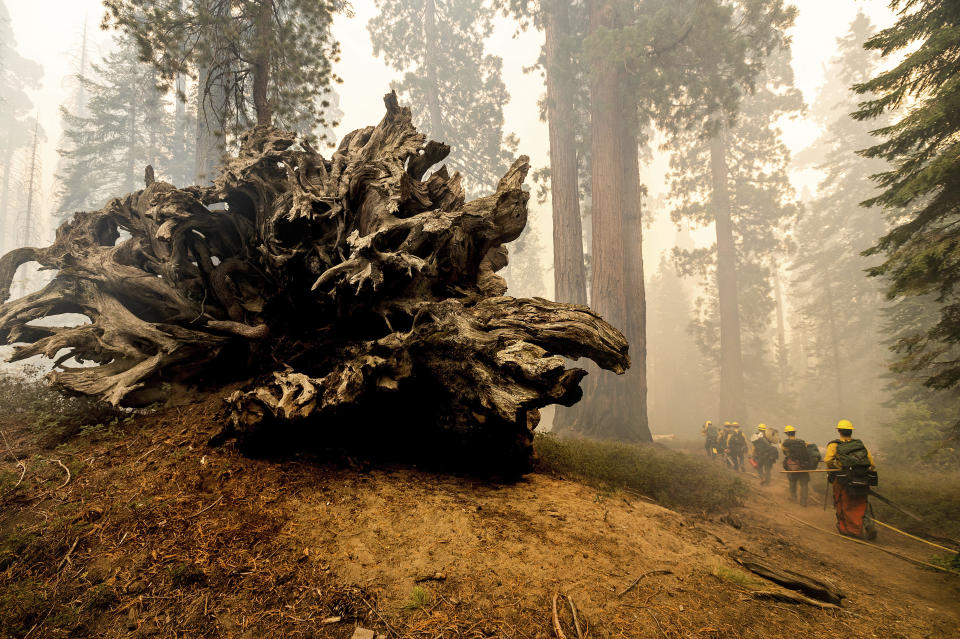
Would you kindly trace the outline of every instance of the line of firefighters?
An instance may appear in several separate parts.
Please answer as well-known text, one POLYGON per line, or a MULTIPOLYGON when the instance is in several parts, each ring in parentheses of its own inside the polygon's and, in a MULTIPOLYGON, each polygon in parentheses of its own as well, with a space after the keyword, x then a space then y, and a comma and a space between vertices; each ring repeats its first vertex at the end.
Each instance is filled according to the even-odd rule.
POLYGON ((797 437, 796 428, 788 424, 783 430, 785 437, 782 442, 776 429, 760 424, 748 442, 738 422, 724 422, 722 428, 715 427, 711 421, 705 422, 702 429, 707 455, 712 458, 721 458, 731 467, 739 471, 744 470, 744 458, 757 472, 763 485, 770 484, 772 468, 783 452, 783 468, 788 477, 791 501, 807 506, 810 471, 817 470, 821 462, 825 463, 829 482, 832 488, 838 530, 842 534, 859 538, 873 539, 877 535, 868 501, 871 486, 878 485, 874 459, 861 440, 853 438, 854 424, 844 419, 837 423, 838 438, 828 443, 825 454, 821 456, 820 447, 797 437))

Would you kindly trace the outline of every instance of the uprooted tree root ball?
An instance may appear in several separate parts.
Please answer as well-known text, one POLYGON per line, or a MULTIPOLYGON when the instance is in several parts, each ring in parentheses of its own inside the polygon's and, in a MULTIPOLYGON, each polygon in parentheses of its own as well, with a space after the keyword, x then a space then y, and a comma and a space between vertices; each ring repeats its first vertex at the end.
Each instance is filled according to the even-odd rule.
POLYGON ((518 238, 526 223, 528 194, 521 187, 530 164, 521 156, 503 177, 495 193, 466 203, 459 176, 441 168, 423 180, 425 172, 448 155, 449 147, 429 141, 412 126, 410 111, 389 94, 382 123, 349 133, 328 161, 291 133, 260 126, 243 135, 239 155, 228 161, 213 186, 180 188, 155 180, 149 167, 144 190, 111 201, 100 211, 78 213, 59 228, 52 247, 15 249, 0 260, 0 293, 6 301, 17 267, 32 260, 57 274, 42 290, 0 306, 0 339, 20 344, 11 359, 18 360, 41 354, 56 361, 49 382, 63 392, 99 397, 115 405, 142 406, 193 391, 225 393, 225 434, 261 443, 293 436, 329 441, 358 440, 445 453, 467 452, 489 469, 520 471, 530 463, 532 432, 543 405, 571 405, 580 398, 583 369, 566 369, 563 357, 586 357, 619 374, 629 366, 625 337, 587 307, 505 296, 506 283, 496 272, 508 263, 505 244, 518 238), (69 313, 82 314, 90 323, 55 327, 35 324, 35 319, 69 313))

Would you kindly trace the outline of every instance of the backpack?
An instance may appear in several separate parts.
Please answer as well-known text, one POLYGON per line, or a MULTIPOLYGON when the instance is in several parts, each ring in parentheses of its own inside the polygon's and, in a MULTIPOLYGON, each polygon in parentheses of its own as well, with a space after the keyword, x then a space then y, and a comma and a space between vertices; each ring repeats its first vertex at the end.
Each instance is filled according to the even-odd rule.
POLYGON ((747 447, 746 439, 741 431, 734 431, 730 436, 728 443, 728 448, 733 452, 741 452, 746 451, 747 447))
POLYGON ((823 459, 818 446, 813 443, 807 443, 806 446, 808 458, 807 468, 811 470, 815 470, 823 459))
POLYGON ((806 442, 801 439, 788 437, 783 443, 783 447, 785 452, 784 466, 786 469, 788 461, 792 461, 798 464, 801 469, 807 469, 810 462, 809 457, 809 453, 806 442))
POLYGON ((843 469, 863 469, 867 468, 871 465, 867 450, 860 439, 852 439, 848 441, 835 440, 831 442, 837 444, 835 459, 843 469))
POLYGON ((718 438, 718 428, 712 425, 706 428, 706 441, 709 443, 715 443, 718 438))
POLYGON ((762 436, 754 441, 754 453, 758 462, 764 463, 777 461, 778 453, 772 443, 764 437, 762 436))

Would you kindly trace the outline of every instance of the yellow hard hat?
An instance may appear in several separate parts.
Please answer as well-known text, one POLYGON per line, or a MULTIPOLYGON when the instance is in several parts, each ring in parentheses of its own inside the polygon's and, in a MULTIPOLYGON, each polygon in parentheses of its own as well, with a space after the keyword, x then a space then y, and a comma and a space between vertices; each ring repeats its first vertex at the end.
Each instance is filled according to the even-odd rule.
POLYGON ((854 428, 853 424, 849 420, 843 419, 837 423, 837 430, 853 430, 854 428))
POLYGON ((784 428, 784 432, 787 433, 795 432, 796 430, 792 425, 788 425, 784 428))
POLYGON ((738 421, 734 421, 733 423, 732 421, 732 426, 737 427, 741 426, 740 425, 738 421))
POLYGON ((706 426, 710 426, 712 425, 712 421, 708 420, 705 423, 706 426))
POLYGON ((761 424, 758 425, 757 429, 760 431, 766 431, 767 429, 766 425, 761 423, 761 424))
POLYGON ((728 427, 732 425, 731 424, 729 421, 725 421, 723 424, 724 427, 728 427))

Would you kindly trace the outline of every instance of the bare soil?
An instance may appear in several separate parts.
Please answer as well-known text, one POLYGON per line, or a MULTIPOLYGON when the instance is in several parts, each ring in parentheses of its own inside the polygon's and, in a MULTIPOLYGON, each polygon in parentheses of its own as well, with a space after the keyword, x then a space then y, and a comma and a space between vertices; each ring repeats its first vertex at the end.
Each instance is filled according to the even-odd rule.
MULTIPOLYGON (((106 429, 95 429, 53 448, 39 444, 49 440, 26 415, 0 415, 0 429, 6 436, 0 478, 0 637, 350 637, 358 625, 389 637, 555 637, 551 610, 557 593, 560 621, 566 637, 577 637, 565 594, 576 604, 580 625, 590 637, 960 637, 960 577, 922 568, 790 521, 783 512, 832 530, 832 514, 817 505, 805 509, 787 502, 785 485, 757 486, 745 508, 713 515, 673 512, 634 495, 600 492, 577 483, 535 473, 514 484, 399 467, 368 468, 362 462, 308 458, 250 459, 229 448, 209 448, 205 442, 219 429, 213 404, 167 410, 106 429), (847 595, 840 610, 757 599, 756 593, 780 588, 743 572, 730 557, 745 549, 773 565, 788 567, 835 584, 847 595), (24 479, 16 486, 20 472, 12 457, 24 462, 24 479)), ((920 559, 930 556, 927 548, 883 532, 878 542, 920 559)))

